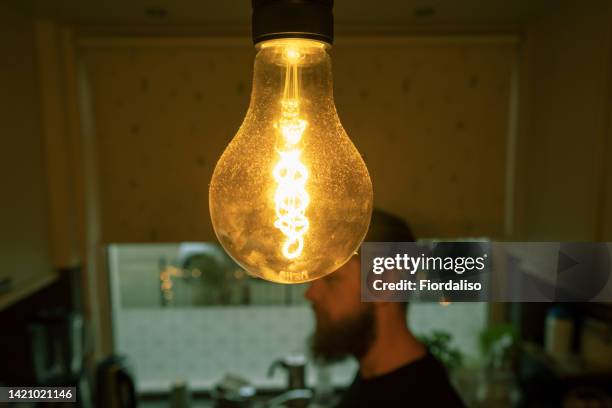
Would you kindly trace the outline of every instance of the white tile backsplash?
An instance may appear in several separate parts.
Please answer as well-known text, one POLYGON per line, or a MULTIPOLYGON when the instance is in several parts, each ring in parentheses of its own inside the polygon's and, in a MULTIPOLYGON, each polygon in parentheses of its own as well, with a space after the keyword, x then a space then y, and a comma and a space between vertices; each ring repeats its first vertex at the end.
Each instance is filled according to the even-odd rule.
MULTIPOLYGON (((268 368, 273 361, 289 353, 305 352, 307 340, 314 325, 313 315, 307 302, 287 306, 279 305, 159 307, 159 258, 164 255, 171 263, 177 256, 180 244, 123 244, 110 246, 109 263, 113 292, 113 319, 116 351, 127 355, 133 363, 138 387, 142 391, 168 390, 176 379, 186 379, 192 389, 208 389, 228 373, 241 375, 262 389, 284 387, 286 377, 279 370, 272 379, 267 377, 268 368)), ((452 333, 454 344, 468 356, 476 356, 478 351, 477 339, 486 322, 488 306, 484 303, 455 303, 445 306, 434 303, 415 303, 410 305, 408 312, 410 328, 417 334, 426 334, 437 328, 452 333)), ((268 282, 254 281, 251 285, 252 296, 282 303, 285 293, 268 282)), ((356 366, 354 360, 332 366, 332 381, 342 386, 352 379, 356 366)), ((302 298, 306 285, 293 286, 295 299, 302 298)), ((314 384, 315 367, 308 367, 308 385, 314 384)))
MULTIPOLYGON (((313 328, 313 317, 309 306, 248 306, 244 307, 203 307, 156 309, 150 308, 132 308, 120 310, 116 317, 116 344, 118 352, 128 355, 133 363, 139 389, 143 391, 157 391, 169 388, 171 383, 178 378, 186 379, 192 389, 208 389, 228 373, 238 374, 253 382, 257 387, 266 388, 284 387, 285 377, 279 370, 272 379, 267 377, 268 366, 276 359, 291 352, 302 352, 306 350, 306 341, 313 328)), ((465 354, 474 356, 477 352, 477 338, 486 321, 486 304, 476 303, 459 303, 446 306, 435 304, 414 304, 409 307, 410 325, 416 334, 427 333, 436 328, 443 329, 453 334, 455 343, 465 354)), ((351 361, 332 367, 333 379, 336 384, 347 384, 352 378, 357 364, 351 361)), ((309 366, 308 375, 309 384, 314 384, 314 369, 309 366)))

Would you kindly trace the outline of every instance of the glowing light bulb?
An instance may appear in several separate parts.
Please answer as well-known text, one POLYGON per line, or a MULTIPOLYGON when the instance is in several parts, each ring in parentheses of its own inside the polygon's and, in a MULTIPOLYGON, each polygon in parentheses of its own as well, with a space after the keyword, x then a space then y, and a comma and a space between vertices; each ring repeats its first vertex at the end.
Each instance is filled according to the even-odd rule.
POLYGON ((286 38, 260 42, 255 62, 253 88, 250 105, 243 123, 217 163, 210 186, 209 203, 213 226, 220 242, 232 258, 251 274, 272 281, 284 283, 298 283, 318 278, 336 270, 352 256, 367 232, 372 209, 372 185, 364 162, 342 127, 333 100, 330 59, 327 51, 330 45, 316 40, 286 38))

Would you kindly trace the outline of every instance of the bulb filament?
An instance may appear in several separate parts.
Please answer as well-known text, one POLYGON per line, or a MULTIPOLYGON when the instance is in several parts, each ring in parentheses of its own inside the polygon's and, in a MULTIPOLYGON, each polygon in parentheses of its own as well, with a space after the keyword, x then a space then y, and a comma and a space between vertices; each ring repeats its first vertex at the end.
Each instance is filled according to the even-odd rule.
POLYGON ((302 136, 308 124, 304 119, 300 118, 298 71, 296 62, 299 57, 299 53, 292 49, 287 51, 287 57, 288 63, 286 67, 283 97, 281 101, 281 116, 277 124, 280 134, 280 145, 277 149, 279 156, 279 160, 272 172, 277 185, 274 197, 275 203, 276 219, 274 224, 286 237, 282 250, 284 256, 289 259, 294 259, 302 254, 304 243, 304 236, 309 226, 309 221, 305 214, 310 199, 305 187, 308 176, 308 168, 300 161, 302 136))

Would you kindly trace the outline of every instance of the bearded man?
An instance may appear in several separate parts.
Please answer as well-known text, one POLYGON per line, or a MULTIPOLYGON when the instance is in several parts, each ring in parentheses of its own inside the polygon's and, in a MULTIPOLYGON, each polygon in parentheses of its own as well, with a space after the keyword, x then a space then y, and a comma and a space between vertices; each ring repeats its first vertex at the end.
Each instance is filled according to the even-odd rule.
MULTIPOLYGON (((311 341, 312 355, 325 361, 332 362, 351 356, 357 359, 360 368, 354 379, 337 407, 460 407, 464 406, 448 379, 445 369, 413 334, 407 324, 406 314, 407 304, 395 302, 361 302, 360 289, 360 258, 356 255, 338 270, 321 279, 312 282, 305 295, 311 303, 316 319, 316 329, 311 341)), ((407 223, 394 215, 375 209, 365 241, 388 242, 415 242, 414 237, 407 223)))

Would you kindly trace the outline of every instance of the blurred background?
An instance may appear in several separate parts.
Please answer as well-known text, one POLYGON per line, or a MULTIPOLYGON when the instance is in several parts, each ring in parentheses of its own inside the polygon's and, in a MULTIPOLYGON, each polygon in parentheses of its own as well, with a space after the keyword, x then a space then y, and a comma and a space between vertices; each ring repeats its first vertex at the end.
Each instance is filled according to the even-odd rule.
MULTIPOLYGON (((354 376, 355 362, 324 366, 301 360, 314 324, 310 308, 303 296, 306 285, 281 286, 248 277, 218 246, 208 215, 208 184, 218 157, 236 132, 248 107, 255 51, 250 36, 250 1, 164 0, 101 1, 65 0, 0 0, 0 133, 2 195, 0 265, 0 383, 7 385, 78 384, 82 406, 124 406, 122 393, 132 395, 141 406, 179 406, 190 398, 194 407, 221 404, 218 390, 240 394, 243 400, 274 398, 293 386, 287 377, 298 372, 316 397, 342 390, 354 376)), ((358 1, 335 0, 336 36, 332 56, 336 105, 344 127, 365 160, 373 180, 375 206, 405 217, 420 239, 480 238, 504 241, 612 241, 612 5, 609 1, 397 0, 358 1)), ((409 306, 409 326, 438 353, 469 406, 573 406, 585 402, 612 405, 612 304, 564 304, 421 303, 409 306)))

